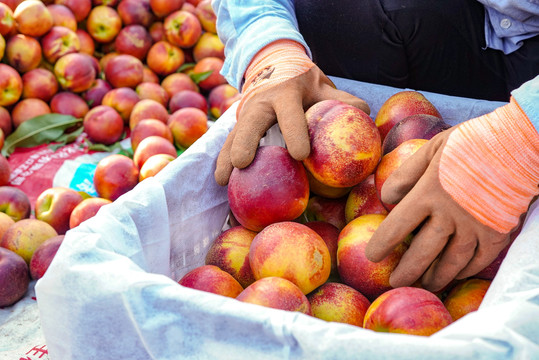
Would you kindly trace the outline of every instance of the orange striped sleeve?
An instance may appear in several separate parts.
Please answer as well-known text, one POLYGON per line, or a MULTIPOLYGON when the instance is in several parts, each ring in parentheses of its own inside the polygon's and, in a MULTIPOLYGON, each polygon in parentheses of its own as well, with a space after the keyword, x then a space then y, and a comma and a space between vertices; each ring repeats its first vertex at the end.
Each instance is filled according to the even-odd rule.
POLYGON ((539 134, 531 122, 515 100, 512 97, 510 103, 490 113, 468 121, 458 126, 450 135, 440 161, 439 178, 443 187, 455 201, 482 223, 501 233, 508 233, 517 225, 521 214, 525 212, 533 197, 539 194, 539 134))

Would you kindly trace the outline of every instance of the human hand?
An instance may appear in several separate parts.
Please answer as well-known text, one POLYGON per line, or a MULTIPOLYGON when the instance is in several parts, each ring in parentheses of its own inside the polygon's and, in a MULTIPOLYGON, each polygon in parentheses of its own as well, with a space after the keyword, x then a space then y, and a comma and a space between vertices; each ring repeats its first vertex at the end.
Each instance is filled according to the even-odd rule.
POLYGON ((491 263, 508 243, 511 230, 517 226, 521 214, 525 212, 534 195, 538 194, 539 162, 539 135, 514 101, 492 113, 469 121, 438 134, 401 165, 386 181, 382 189, 382 200, 387 203, 397 204, 374 234, 366 248, 366 256, 376 263, 384 258, 415 229, 419 229, 412 241, 410 246, 391 275, 390 283, 393 287, 408 286, 420 278, 423 286, 432 291, 440 290, 452 280, 465 278, 475 274, 491 263))
POLYGON ((357 107, 369 114, 370 110, 367 104, 362 100, 346 92, 337 89, 328 77, 315 65, 311 63, 304 64, 304 72, 296 76, 280 81, 272 78, 274 74, 279 74, 274 68, 290 65, 279 61, 272 65, 264 67, 262 72, 257 74, 250 87, 243 94, 237 117, 237 123, 227 138, 217 159, 215 178, 218 184, 226 185, 234 167, 243 168, 249 165, 254 158, 260 140, 271 126, 278 123, 289 153, 294 159, 303 160, 310 154, 310 143, 308 129, 304 110, 317 102, 327 99, 336 99, 357 107), (269 86, 263 87, 264 82, 276 81, 269 86))

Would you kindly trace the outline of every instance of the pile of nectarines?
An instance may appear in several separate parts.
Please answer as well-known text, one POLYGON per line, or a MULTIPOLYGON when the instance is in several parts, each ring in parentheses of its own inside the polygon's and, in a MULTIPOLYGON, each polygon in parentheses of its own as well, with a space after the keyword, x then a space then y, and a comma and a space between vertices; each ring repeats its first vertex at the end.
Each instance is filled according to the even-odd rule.
POLYGON ((207 131, 208 121, 216 119, 239 98, 238 92, 219 74, 224 60, 224 46, 216 32, 216 18, 209 0, 0 0, 0 149, 11 134, 17 132, 18 138, 27 136, 29 124, 38 124, 34 119, 43 115, 70 115, 79 120, 79 130, 92 151, 99 144, 101 150, 126 138, 130 138, 131 150, 105 157, 97 165, 93 180, 98 197, 92 197, 69 188, 53 187, 35 195, 38 199, 31 205, 28 195, 9 183, 11 170, 6 156, 0 155, 0 214, 11 221, 25 237, 14 239, 7 227, 0 234, 0 306, 11 305, 25 294, 29 278, 37 279, 43 275, 67 231, 96 214, 100 207, 110 203, 145 179, 156 174, 207 131), (42 242, 44 249, 37 249, 42 242))
POLYGON ((311 142, 311 155, 302 162, 293 159, 284 147, 266 145, 259 148, 251 165, 243 169, 233 169, 228 186, 228 197, 231 210, 228 225, 212 243, 207 253, 205 265, 196 268, 179 281, 181 285, 276 309, 301 312, 328 321, 347 323, 376 331, 397 332, 418 335, 431 335, 469 312, 477 310, 501 260, 492 265, 496 268, 481 279, 477 277, 454 282, 435 294, 424 289, 419 282, 412 286, 393 289, 389 282, 390 275, 413 240, 413 233, 380 263, 373 263, 365 257, 365 247, 374 233, 395 205, 383 203, 380 198, 381 186, 391 173, 433 136, 449 128, 435 107, 420 92, 403 91, 395 94, 384 103, 375 120, 359 109, 334 100, 322 101, 307 109, 306 114, 311 142), (230 275, 224 278, 222 271, 230 275))
MULTIPOLYGON (((208 130, 208 119, 217 119, 239 96, 238 91, 227 83, 223 76, 219 74, 224 60, 224 46, 216 32, 216 18, 209 0, 47 0, 0 0, 0 58, 4 60, 0 67, 0 148, 8 136, 19 128, 21 124, 41 115, 50 114, 69 115, 81 120, 85 138, 92 144, 111 145, 130 135, 141 121, 152 119, 161 122, 167 129, 152 122, 136 130, 137 142, 133 144, 132 152, 144 138, 155 135, 166 139, 173 146, 163 145, 161 139, 150 141, 152 150, 143 156, 135 154, 138 170, 149 156, 161 151, 174 156, 191 145, 208 130)), ((8 184, 9 176, 0 176, 0 185, 8 184)), ((155 174, 161 164, 144 172, 155 174)), ((2 163, 2 170, 9 174, 9 168, 2 163)), ((147 152, 147 147, 141 147, 139 152, 147 152)), ((25 130, 23 126, 19 131, 19 138, 25 130)))

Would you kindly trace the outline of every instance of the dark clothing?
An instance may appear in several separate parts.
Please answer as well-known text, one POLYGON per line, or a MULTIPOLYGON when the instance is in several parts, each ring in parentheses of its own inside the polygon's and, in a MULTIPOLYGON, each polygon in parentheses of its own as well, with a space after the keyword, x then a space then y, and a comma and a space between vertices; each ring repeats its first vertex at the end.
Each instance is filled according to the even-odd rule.
POLYGON ((312 52, 314 62, 328 75, 402 88, 408 88, 465 97, 508 102, 511 91, 539 74, 539 36, 525 40, 523 46, 506 56, 502 51, 485 48, 484 17, 484 6, 477 1, 463 0, 444 1, 440 0, 295 0, 295 7, 299 28, 312 52))

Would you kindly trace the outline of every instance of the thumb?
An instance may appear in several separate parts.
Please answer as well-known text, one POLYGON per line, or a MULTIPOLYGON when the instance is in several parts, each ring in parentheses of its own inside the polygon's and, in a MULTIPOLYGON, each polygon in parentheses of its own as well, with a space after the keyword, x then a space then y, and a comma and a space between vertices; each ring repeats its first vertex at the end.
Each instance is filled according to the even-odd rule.
POLYGON ((392 151, 384 156, 379 166, 384 162, 398 161, 404 157, 404 162, 395 170, 391 174, 384 183, 381 190, 381 198, 383 202, 390 204, 397 204, 412 189, 426 171, 438 150, 442 145, 447 134, 441 133, 429 141, 422 139, 413 139, 404 142, 392 151))

